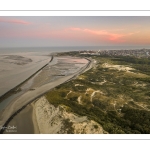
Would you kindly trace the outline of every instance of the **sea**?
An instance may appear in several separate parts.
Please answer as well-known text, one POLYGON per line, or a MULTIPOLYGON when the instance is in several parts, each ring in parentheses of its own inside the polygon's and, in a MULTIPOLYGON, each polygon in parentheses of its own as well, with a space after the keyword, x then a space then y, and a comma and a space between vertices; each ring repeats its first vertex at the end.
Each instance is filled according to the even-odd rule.
POLYGON ((13 88, 25 80, 50 61, 51 57, 50 56, 51 53, 60 52, 76 51, 87 50, 124 50, 137 49, 150 48, 149 46, 144 47, 142 46, 94 46, 75 46, 71 47, 24 47, 0 48, 0 97, 13 88))

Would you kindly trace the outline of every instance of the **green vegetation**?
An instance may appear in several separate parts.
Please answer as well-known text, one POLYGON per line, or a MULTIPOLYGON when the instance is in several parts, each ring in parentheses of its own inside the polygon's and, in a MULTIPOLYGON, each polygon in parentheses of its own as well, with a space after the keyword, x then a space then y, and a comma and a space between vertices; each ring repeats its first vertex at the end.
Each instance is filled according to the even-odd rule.
MULTIPOLYGON (((90 119, 94 120, 100 124, 108 132, 112 134, 116 133, 119 134, 150 134, 150 90, 150 64, 149 66, 150 61, 148 58, 122 57, 108 57, 92 56, 92 59, 96 60, 95 66, 91 69, 79 76, 75 79, 64 84, 59 86, 46 94, 48 101, 56 107, 59 105, 65 105, 67 109, 66 110, 82 116, 86 116, 90 119), (130 70, 128 71, 124 70, 120 70, 114 67, 107 67, 103 65, 105 63, 112 65, 120 65, 132 68, 136 70, 130 70)), ((71 56, 77 55, 76 53, 72 53, 71 56)), ((72 130, 68 130, 68 133, 72 133, 72 130)), ((69 121, 67 121, 66 124, 70 125, 69 121)))
POLYGON ((65 119, 64 121, 63 119, 63 125, 62 129, 64 132, 65 133, 69 134, 73 134, 74 132, 73 126, 72 128, 73 123, 72 122, 71 123, 69 119, 65 119))
POLYGON ((127 56, 123 57, 124 56, 121 56, 117 58, 113 58, 112 60, 117 62, 118 63, 125 65, 131 65, 131 67, 133 67, 139 71, 136 72, 140 71, 138 72, 144 73, 150 75, 150 66, 149 68, 150 64, 150 58, 139 58, 127 56))

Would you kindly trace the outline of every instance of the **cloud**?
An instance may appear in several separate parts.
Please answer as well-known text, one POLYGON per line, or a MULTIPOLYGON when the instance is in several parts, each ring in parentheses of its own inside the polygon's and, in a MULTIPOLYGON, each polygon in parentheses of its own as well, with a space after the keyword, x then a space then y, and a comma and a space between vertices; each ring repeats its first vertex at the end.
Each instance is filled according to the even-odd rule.
MULTIPOLYGON (((87 33, 91 35, 96 35, 100 37, 105 37, 105 39, 109 40, 107 41, 118 42, 125 42, 125 37, 131 36, 132 35, 137 33, 139 32, 122 33, 124 34, 118 33, 113 33, 109 31, 105 30, 96 30, 84 28, 77 28, 74 27, 70 28, 70 30, 75 31, 79 31, 83 33, 87 33)), ((121 30, 123 30, 122 28, 121 30)))
POLYGON ((0 18, 0 22, 5 23, 11 23, 18 24, 22 24, 27 25, 32 23, 22 20, 18 19, 10 19, 0 18))
POLYGON ((72 27, 71 29, 70 27, 70 30, 77 31, 82 31, 82 29, 80 28, 76 28, 72 27))
MULTIPOLYGON (((32 23, 31 26, 25 27, 25 28, 21 26, 22 27, 18 29, 18 27, 15 28, 10 26, 2 26, 2 28, 0 28, 0 37, 15 38, 20 39, 18 38, 31 39, 35 39, 49 40, 70 41, 77 42, 82 43, 80 42, 94 43, 100 43, 104 44, 111 43, 124 43, 130 40, 127 39, 137 39, 137 34, 136 36, 135 32, 130 31, 130 32, 125 29, 123 31, 123 29, 119 31, 111 30, 100 30, 88 28, 72 27, 60 28, 51 26, 47 24, 40 24, 32 23)), ((7 20, 0 17, 0 22, 14 23, 21 24, 28 24, 30 23, 23 20, 17 20, 13 19, 9 20, 7 17, 7 20)))

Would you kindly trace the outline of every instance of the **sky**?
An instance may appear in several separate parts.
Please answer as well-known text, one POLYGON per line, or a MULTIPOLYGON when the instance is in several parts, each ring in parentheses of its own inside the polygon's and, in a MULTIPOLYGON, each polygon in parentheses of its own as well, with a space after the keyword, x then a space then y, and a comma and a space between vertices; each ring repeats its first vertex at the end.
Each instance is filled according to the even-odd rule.
POLYGON ((105 16, 32 16, 10 16, 12 17, 6 16, 0 16, 0 47, 42 47, 57 46, 55 47, 62 46, 118 46, 150 46, 150 17, 148 16, 105 16))

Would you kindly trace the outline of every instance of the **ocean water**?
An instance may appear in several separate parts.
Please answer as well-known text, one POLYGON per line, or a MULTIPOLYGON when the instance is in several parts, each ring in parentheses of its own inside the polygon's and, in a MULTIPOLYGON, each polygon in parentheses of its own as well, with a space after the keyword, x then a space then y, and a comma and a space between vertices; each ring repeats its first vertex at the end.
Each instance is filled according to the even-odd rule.
POLYGON ((45 65, 50 61, 51 57, 46 54, 49 54, 45 52, 43 53, 39 52, 27 51, 18 51, 12 50, 8 51, 0 51, 0 96, 1 96, 28 78, 37 71, 45 65))
POLYGON ((67 51, 78 50, 79 47, 30 47, 26 48, 22 47, 23 48, 0 48, 0 96, 4 95, 7 92, 18 85, 22 82, 28 78, 38 70, 48 63, 49 62, 51 58, 49 55, 53 52, 58 52, 67 51))
POLYGON ((0 48, 0 54, 20 53, 29 52, 36 52, 43 53, 43 55, 48 53, 55 52, 65 52, 70 51, 87 50, 122 50, 139 49, 144 49, 142 48, 150 49, 150 46, 71 46, 73 47, 70 46, 66 47, 21 47, 13 48, 15 47, 11 48, 0 48))
POLYGON ((50 53, 57 52, 77 51, 84 50, 118 50, 135 49, 150 48, 149 46, 144 47, 142 46, 76 46, 72 47, 33 47, 23 48, 25 47, 19 48, 0 48, 0 96, 2 95, 22 82, 38 70, 47 63, 50 59, 50 53))

